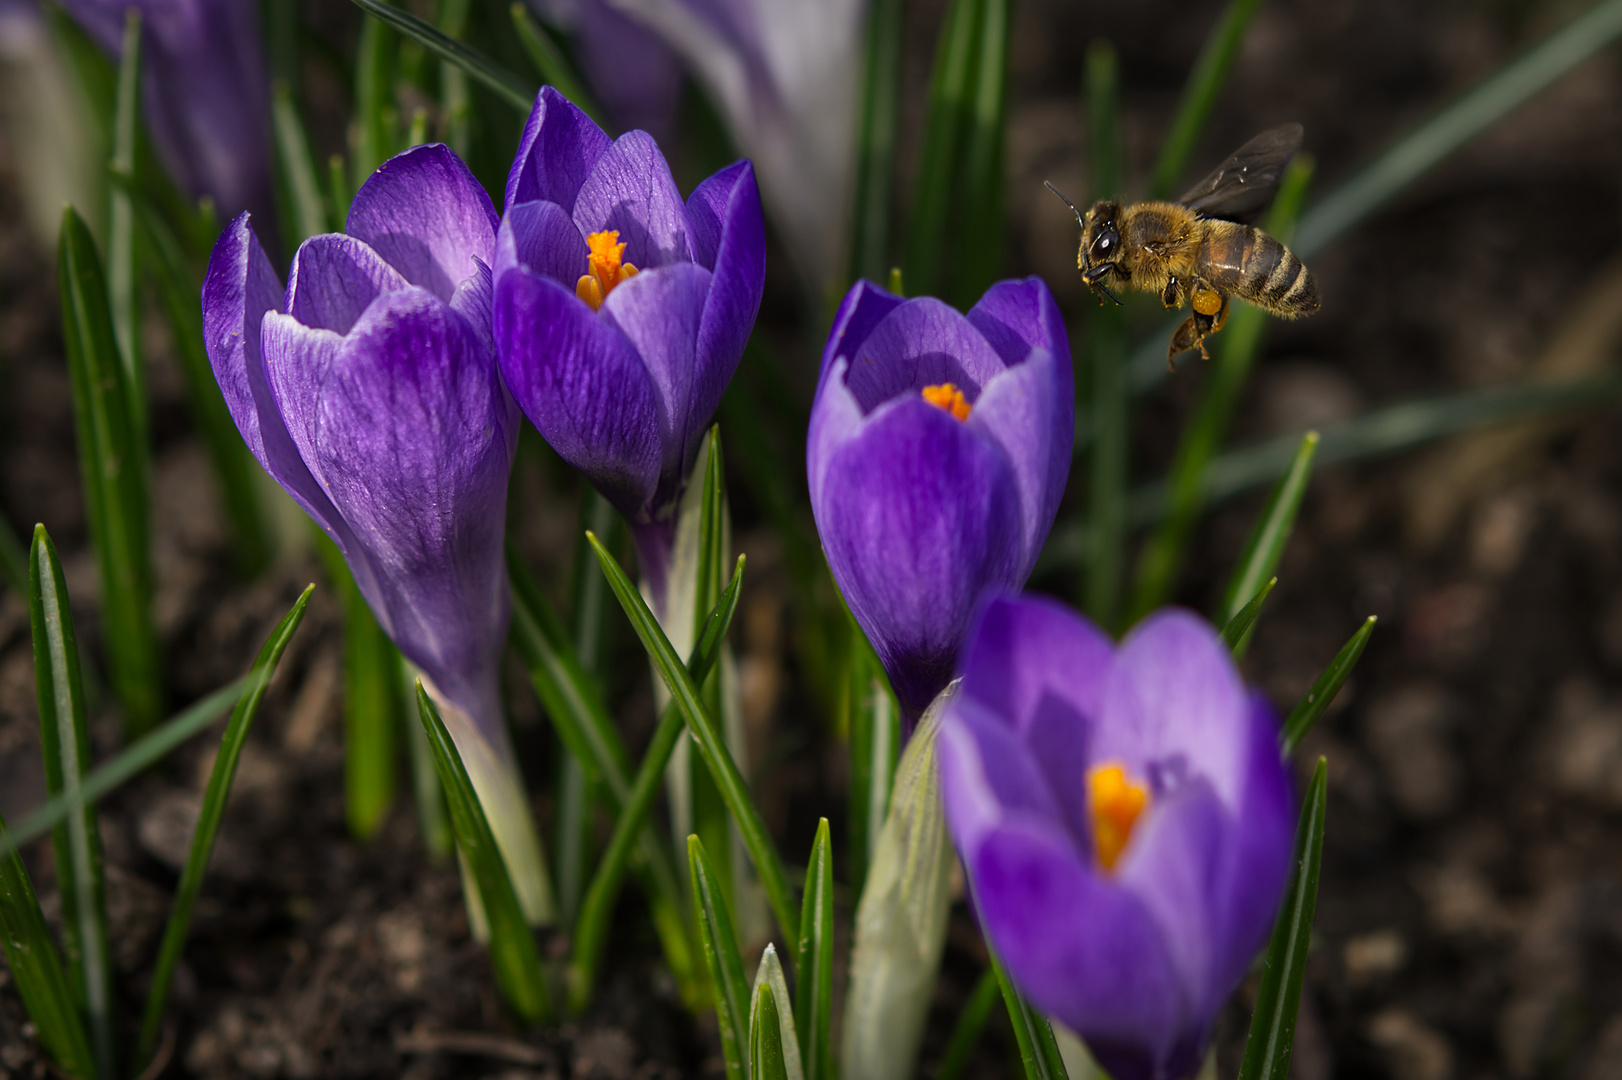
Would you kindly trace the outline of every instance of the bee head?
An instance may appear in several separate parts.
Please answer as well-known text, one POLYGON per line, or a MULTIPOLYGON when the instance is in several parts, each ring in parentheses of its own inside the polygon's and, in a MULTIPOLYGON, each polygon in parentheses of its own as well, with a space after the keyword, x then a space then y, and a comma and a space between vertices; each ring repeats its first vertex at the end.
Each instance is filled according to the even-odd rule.
POLYGON ((1106 297, 1118 304, 1119 300, 1109 290, 1105 284, 1111 272, 1118 272, 1117 262, 1121 245, 1117 224, 1121 208, 1119 203, 1100 200, 1084 215, 1080 259, 1083 279, 1099 297, 1100 303, 1106 297))

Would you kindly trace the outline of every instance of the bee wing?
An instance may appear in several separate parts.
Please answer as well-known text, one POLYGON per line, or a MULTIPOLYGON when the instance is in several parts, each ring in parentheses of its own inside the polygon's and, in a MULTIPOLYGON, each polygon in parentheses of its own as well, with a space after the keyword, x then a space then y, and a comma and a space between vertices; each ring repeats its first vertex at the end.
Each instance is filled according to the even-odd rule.
POLYGON ((1215 170, 1177 200, 1203 217, 1247 221, 1265 208, 1274 193, 1285 165, 1298 150, 1303 137, 1302 125, 1293 122, 1271 128, 1255 136, 1232 154, 1215 170))

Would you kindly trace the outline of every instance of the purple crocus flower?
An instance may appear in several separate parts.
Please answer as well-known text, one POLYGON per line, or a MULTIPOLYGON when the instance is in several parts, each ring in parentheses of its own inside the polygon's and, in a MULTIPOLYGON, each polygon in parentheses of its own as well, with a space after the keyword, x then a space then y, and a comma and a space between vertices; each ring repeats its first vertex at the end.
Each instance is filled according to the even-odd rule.
POLYGON ((497 372, 489 325, 489 269, 498 221, 488 196, 454 152, 438 144, 415 147, 383 164, 355 195, 344 233, 312 236, 296 252, 285 292, 244 213, 227 228, 213 251, 203 292, 205 342, 217 380, 242 435, 256 458, 336 543, 382 628, 430 680, 530 914, 540 918, 549 906, 537 848, 502 718, 497 678, 510 604, 503 552, 505 499, 521 419, 497 372))
POLYGON ((1052 524, 1067 479, 1073 439, 1074 409, 1071 360, 1062 318, 1045 283, 1034 277, 995 284, 966 316, 934 298, 903 299, 864 281, 850 290, 834 319, 811 416, 807 453, 810 499, 827 560, 851 612, 877 651, 904 710, 914 719, 948 683, 973 612, 989 594, 1018 591, 1030 573, 1052 524))
POLYGON ((142 15, 143 104, 147 125, 160 156, 174 181, 192 197, 210 196, 222 213, 269 212, 271 204, 269 81, 256 0, 63 0, 64 6, 96 42, 115 56, 120 52, 127 8, 136 8, 142 15))
POLYGON ((626 517, 636 537, 644 579, 655 599, 662 598, 678 497, 689 476, 707 425, 739 361, 757 313, 764 284, 764 224, 752 166, 741 160, 702 182, 683 204, 664 158, 650 136, 637 130, 611 141, 584 113, 548 86, 539 93, 509 177, 494 261, 494 333, 502 374, 525 414, 561 457, 583 472, 626 517))
POLYGON ((1177 1080, 1195 1073, 1207 1048, 1214 1018, 1267 938, 1288 875, 1294 822, 1289 778, 1280 757, 1276 716, 1261 696, 1248 692, 1216 631, 1193 614, 1173 609, 1149 616, 1118 647, 1088 621, 1051 600, 999 598, 988 605, 963 651, 960 692, 950 705, 940 734, 940 779, 948 824, 965 866, 983 929, 1016 982, 1038 1008, 1077 1031, 1115 1080, 1177 1080))

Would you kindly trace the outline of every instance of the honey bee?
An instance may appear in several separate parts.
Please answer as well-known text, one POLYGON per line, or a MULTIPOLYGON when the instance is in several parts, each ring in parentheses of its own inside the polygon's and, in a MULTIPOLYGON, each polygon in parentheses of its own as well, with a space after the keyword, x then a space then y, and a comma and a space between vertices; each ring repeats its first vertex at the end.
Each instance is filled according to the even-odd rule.
POLYGON ((1124 206, 1116 200, 1098 200, 1085 215, 1050 184, 1046 185, 1070 206, 1082 228, 1077 267, 1101 304, 1106 298, 1120 304, 1109 284, 1158 294, 1168 310, 1191 304, 1192 314, 1175 330, 1167 353, 1170 367, 1179 353, 1197 348, 1208 359, 1204 338, 1221 330, 1227 320, 1230 295, 1237 296, 1278 317, 1296 319, 1318 311, 1319 299, 1314 279, 1301 261, 1278 240, 1246 223, 1269 203, 1284 167, 1300 146, 1303 130, 1300 124, 1289 123, 1266 130, 1239 148, 1216 169, 1175 202, 1143 202, 1124 206))

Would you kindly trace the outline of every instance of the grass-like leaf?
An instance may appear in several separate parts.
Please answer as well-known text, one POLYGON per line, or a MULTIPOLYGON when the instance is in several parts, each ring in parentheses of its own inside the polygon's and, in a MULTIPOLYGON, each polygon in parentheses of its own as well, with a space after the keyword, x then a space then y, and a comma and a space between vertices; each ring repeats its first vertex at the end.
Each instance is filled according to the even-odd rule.
POLYGON ((1217 621, 1225 623, 1232 621, 1246 603, 1246 597, 1255 596, 1265 580, 1273 576, 1281 560, 1303 499, 1320 439, 1317 432, 1309 431, 1302 437, 1295 455, 1272 492, 1256 523, 1226 588, 1217 621))
POLYGON ((378 20, 416 41, 443 59, 458 66, 474 79, 482 83, 523 115, 528 115, 536 95, 536 88, 495 63, 473 48, 448 36, 431 24, 382 0, 352 0, 355 4, 378 20))
POLYGON ((152 977, 138 1043, 137 1062, 145 1067, 156 1047, 174 969, 180 959, 243 746, 280 659, 304 615, 314 590, 314 585, 308 586, 269 636, 249 672, 246 683, 225 730, 204 795, 186 863, 182 871, 152 977))
POLYGON ((748 985, 743 972, 733 925, 712 866, 697 834, 688 837, 689 875, 705 960, 715 989, 715 1002, 726 1076, 742 1080, 748 1077, 748 985))
POLYGON ((842 613, 847 626, 846 708, 849 716, 851 766, 847 871, 854 896, 859 900, 889 809, 901 741, 899 707, 878 657, 848 609, 842 613))
POLYGON ((1149 197, 1153 199, 1175 198, 1180 189, 1179 183, 1208 120, 1224 87, 1250 21, 1260 5, 1260 0, 1231 0, 1221 18, 1209 34, 1185 86, 1179 108, 1156 161, 1151 177, 1149 197))
POLYGON ((489 926, 491 958, 502 994, 520 1018, 531 1023, 545 1019, 552 1010, 534 937, 482 808, 455 745, 435 705, 419 680, 415 686, 421 721, 432 748, 459 847, 478 889, 479 902, 489 926))
MULTIPOLYGON (((1167 601, 1177 582, 1195 525, 1204 506, 1203 473, 1226 437, 1241 393, 1260 348, 1262 335, 1270 315, 1246 304, 1237 304, 1226 328, 1216 340, 1217 354, 1195 413, 1180 439, 1168 482, 1171 495, 1169 512, 1146 540, 1136 570, 1127 621, 1129 625, 1167 601)), ((1265 230, 1287 242, 1311 176, 1312 160, 1300 154, 1286 168, 1271 212, 1265 221, 1265 230)))
MULTIPOLYGON (((516 0, 510 6, 510 16, 520 42, 543 83, 550 85, 589 116, 600 127, 612 135, 613 129, 608 123, 606 115, 566 57, 547 31, 535 20, 522 0, 516 0)), ((534 97, 523 107, 527 114, 534 97)))
POLYGON ((1028 1004, 1010 980, 998 955, 987 944, 991 962, 1014 1032, 1026 1080, 1068 1080, 1068 1076, 1056 1045, 1049 1022, 1028 1004))
POLYGON ((430 859, 437 862, 448 860, 455 850, 455 840, 444 793, 440 784, 432 747, 415 709, 415 668, 396 650, 396 701, 401 704, 400 716, 406 729, 406 746, 413 788, 413 796, 420 835, 430 859))
POLYGON ((1287 1080, 1289 1064, 1316 903, 1323 844, 1326 804, 1326 762, 1320 758, 1314 771, 1301 812, 1294 847, 1292 873, 1266 954, 1250 1027, 1238 1074, 1239 1080, 1287 1080))
POLYGON ((329 231, 329 217, 308 139, 290 85, 278 81, 272 87, 272 115, 275 147, 288 206, 291 212, 285 215, 289 220, 285 227, 291 252, 306 238, 329 231))
POLYGON ((834 933, 834 903, 831 840, 828 818, 821 818, 807 867, 800 923, 801 933, 795 961, 796 983, 795 1016, 800 1055, 806 1080, 833 1080, 834 1074, 830 1044, 834 933))
MULTIPOLYGON (((110 188, 107 255, 108 301, 128 392, 124 398, 130 411, 130 428, 135 445, 144 448, 150 445, 145 366, 140 352, 134 212, 130 195, 124 186, 114 182, 110 188)), ((109 169, 113 177, 134 178, 139 119, 142 17, 138 8, 126 9, 118 78, 109 169)))
POLYGON ((755 1080, 789 1080, 784 1057, 784 1044, 780 1033, 779 1012, 773 990, 769 983, 758 982, 753 993, 750 1022, 749 1049, 750 1076, 755 1080))
POLYGON ((751 1006, 749 1018, 749 1049, 751 1080, 808 1080, 797 1039, 796 1022, 785 977, 774 945, 768 943, 763 951, 751 993, 751 1006))
POLYGON ((953 1028, 936 1074, 936 1080, 958 1080, 966 1069, 993 1008, 1000 997, 1000 985, 996 972, 988 968, 981 976, 959 1014, 953 1028))
POLYGON ((81 805, 91 804, 148 768, 215 720, 239 698, 248 681, 245 677, 218 689, 150 732, 86 776, 76 791, 65 791, 22 817, 7 837, 0 839, 0 857, 52 830, 81 805))
POLYGON ((60 236, 58 270, 65 346, 72 380, 76 431, 87 513, 101 577, 105 644, 114 685, 131 735, 146 732, 162 715, 163 695, 159 648, 151 614, 152 581, 149 554, 145 451, 131 427, 130 390, 115 339, 100 258, 84 219, 70 206, 64 209, 60 236))
POLYGON ((907 285, 915 295, 935 293, 939 286, 941 264, 948 236, 955 234, 951 220, 953 188, 961 163, 960 147, 973 104, 972 85, 976 60, 976 35, 982 25, 981 12, 983 0, 953 0, 942 29, 931 75, 928 112, 912 202, 912 215, 907 227, 904 268, 907 285))
POLYGON ((616 560, 593 535, 590 540, 610 586, 669 691, 716 782, 727 807, 737 825, 767 895, 767 899, 785 939, 798 940, 798 916, 793 907, 781 862, 747 787, 695 685, 650 609, 616 560))
POLYGON ((33 886, 19 853, 0 820, 0 888, 0 939, 13 980, 25 1007, 57 1069, 76 1080, 96 1080, 100 1076, 73 993, 41 911, 33 886))
MULTIPOLYGON (((392 67, 397 58, 398 44, 388 22, 382 19, 363 20, 354 63, 355 90, 353 122, 356 132, 351 154, 352 188, 357 192, 373 171, 395 152, 399 138, 399 118, 393 95, 392 67)), ((341 210, 347 216, 347 205, 341 210)))
MULTIPOLYGON (((471 149, 470 109, 471 105, 467 73, 457 65, 443 60, 440 67, 441 101, 444 115, 443 124, 443 140, 461 157, 466 159, 471 149)), ((444 0, 439 10, 439 29, 452 39, 460 40, 465 30, 471 7, 471 0, 444 0)))
MULTIPOLYGON (((79 790, 90 761, 85 700, 72 616, 64 576, 53 544, 43 525, 36 525, 30 556, 30 614, 43 759, 49 795, 58 796, 79 790)), ((83 1006, 99 1073, 112 1078, 117 1058, 111 966, 108 938, 101 847, 94 806, 81 802, 52 832, 59 893, 62 899, 64 942, 76 995, 83 1006)))
POLYGON ((1285 756, 1293 754, 1301 741, 1327 709, 1356 666, 1377 622, 1377 616, 1369 616, 1289 714, 1284 724, 1281 736, 1282 749, 1285 756))
POLYGON ((852 206, 851 279, 882 280, 890 265, 892 192, 899 109, 903 0, 873 0, 869 8, 856 154, 855 193, 852 206))
MULTIPOLYGON (((657 875, 649 894, 662 899, 654 905, 655 922, 665 949, 679 979, 691 977, 682 905, 665 894, 667 872, 658 865, 668 849, 656 839, 648 820, 676 743, 684 728, 681 712, 674 700, 665 709, 627 793, 620 798, 614 831, 585 895, 577 924, 569 974, 571 1010, 578 1011, 588 1003, 621 881, 635 847, 648 874, 657 875), (671 955, 678 944, 682 955, 671 955)), ((709 617, 688 662, 687 670, 694 683, 704 680, 717 663, 738 602, 746 561, 740 554, 732 580, 709 617)))
MULTIPOLYGON (((1090 344, 1086 368, 1093 439, 1091 444, 1088 517, 1090 543, 1083 580, 1085 610, 1099 625, 1113 629, 1117 621, 1127 539, 1126 496, 1129 451, 1130 395, 1125 373, 1126 331, 1124 312, 1113 304, 1092 310, 1090 344)), ((1121 195, 1124 186, 1117 57, 1115 49, 1105 40, 1092 43, 1087 50, 1086 89, 1092 192, 1096 199, 1121 195)))
POLYGON ((979 20, 976 28, 974 74, 968 93, 963 153, 954 170, 962 185, 959 213, 954 218, 958 232, 951 296, 966 311, 1000 275, 1004 232, 1003 177, 1008 56, 1010 32, 1010 0, 979 0, 979 20))
POLYGON ((1249 639, 1262 607, 1278 582, 1277 577, 1273 577, 1266 582, 1250 601, 1243 606, 1222 628, 1221 637, 1236 659, 1242 656, 1248 645, 1249 639))

